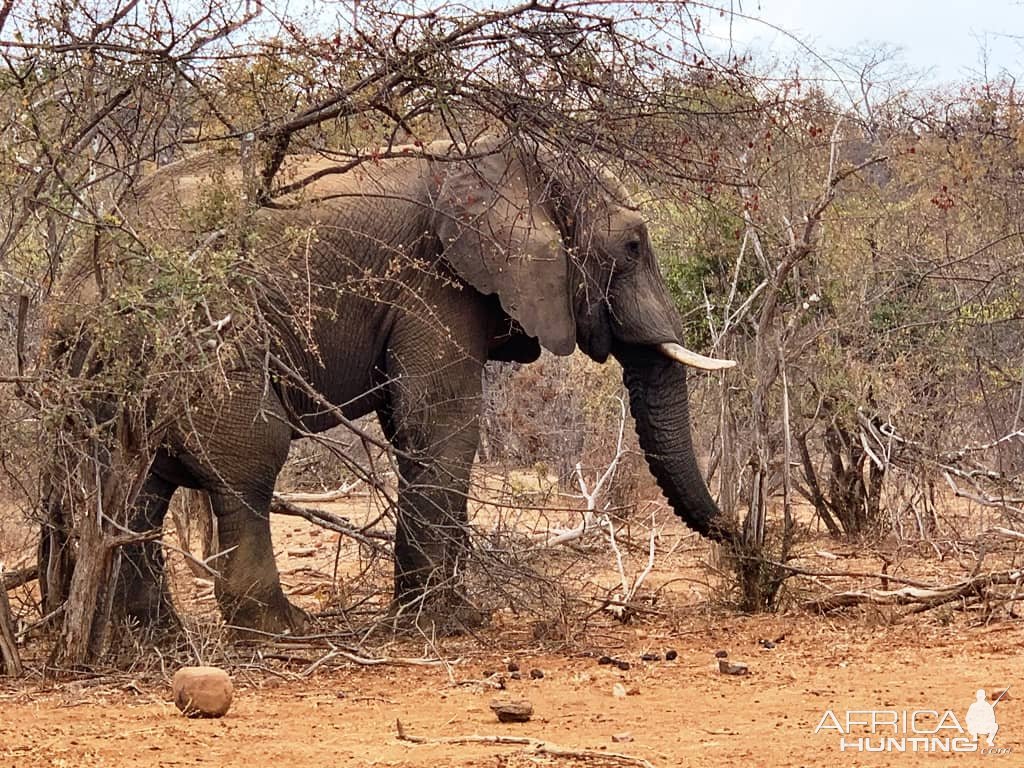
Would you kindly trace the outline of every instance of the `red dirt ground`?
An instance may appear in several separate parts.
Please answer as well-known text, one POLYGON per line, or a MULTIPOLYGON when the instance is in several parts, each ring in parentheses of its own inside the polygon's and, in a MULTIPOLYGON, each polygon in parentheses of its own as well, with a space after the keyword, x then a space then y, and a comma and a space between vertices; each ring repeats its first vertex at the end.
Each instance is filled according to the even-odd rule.
MULTIPOLYGON (((623 626, 603 616, 567 651, 537 644, 518 620, 503 612, 479 638, 448 640, 433 648, 407 640, 382 652, 397 656, 441 654, 448 664, 435 667, 361 666, 335 659, 300 677, 326 651, 306 648, 295 661, 232 668, 237 694, 229 715, 218 721, 186 720, 170 703, 169 668, 165 673, 53 682, 34 677, 16 683, 0 679, 0 767, 173 766, 390 766, 394 768, 577 766, 641 765, 610 756, 615 751, 662 768, 681 766, 941 766, 949 763, 1024 766, 1024 622, 1010 620, 1002 607, 988 624, 967 612, 937 610, 896 621, 883 610, 854 611, 837 617, 820 617, 796 609, 777 616, 745 617, 706 608, 708 595, 694 593, 703 545, 660 558, 652 581, 664 583, 681 574, 672 611, 623 626), (814 732, 828 709, 842 721, 848 710, 950 710, 966 726, 966 711, 979 687, 993 695, 1010 687, 996 708, 999 754, 895 753, 843 752, 836 731, 814 732), (397 720, 412 737, 527 736, 591 756, 542 754, 527 746, 474 743, 420 745, 398 740, 397 720), (499 724, 487 705, 499 694, 529 698, 535 717, 527 724, 499 724), (486 671, 504 670, 510 660, 519 664, 527 680, 508 680, 504 693, 480 681, 486 671), (714 655, 719 649, 750 665, 749 677, 721 675, 714 655), (631 662, 628 672, 596 662, 601 653, 631 662), (675 661, 640 661, 641 653, 678 651, 675 661), (762 650, 758 640, 783 637, 774 649, 762 650), (544 671, 543 679, 527 679, 534 667, 544 671), (626 731, 633 739, 616 743, 612 737, 626 731), (629 695, 614 695, 619 682, 629 695)), ((275 520, 275 535, 286 583, 302 582, 303 567, 330 573, 334 535, 305 535, 302 520, 275 520), (312 543, 319 555, 293 558, 287 553, 312 543)), ((903 571, 937 583, 950 580, 935 571, 963 566, 923 558, 903 571)), ((877 571, 879 562, 814 560, 812 546, 809 567, 877 571)), ((147 668, 160 669, 153 656, 147 668)))
POLYGON ((184 720, 170 703, 169 686, 122 681, 93 686, 81 683, 9 685, 0 688, 0 766, 33 766, 389 766, 405 768, 442 766, 505 767, 537 765, 622 765, 609 758, 582 760, 532 754, 524 747, 485 745, 413 745, 397 740, 396 719, 414 736, 525 735, 575 749, 619 752, 645 758, 657 766, 897 766, 942 765, 953 759, 1014 767, 1024 762, 1024 708, 1014 686, 1022 679, 1021 647, 1024 627, 1020 622, 968 629, 907 625, 874 629, 839 625, 807 616, 746 619, 698 617, 681 624, 619 629, 607 652, 633 663, 628 672, 597 664, 594 657, 545 655, 524 647, 512 655, 524 670, 543 669, 544 679, 508 681, 508 692, 532 700, 536 717, 528 724, 498 724, 487 705, 499 692, 479 684, 461 684, 503 667, 506 656, 477 651, 462 641, 469 656, 447 668, 354 667, 318 671, 309 679, 286 681, 261 673, 236 672, 236 701, 230 713, 220 721, 184 720), (1013 751, 1007 755, 873 754, 840 751, 836 733, 813 733, 827 708, 842 718, 846 710, 953 710, 961 722, 977 688, 995 691, 1011 687, 996 709, 1000 728, 996 745, 1013 751), (727 677, 716 670, 712 653, 720 648, 751 665, 749 677, 727 677), (672 647, 680 653, 676 661, 638 662, 639 653, 672 647), (759 650, 758 639, 787 635, 772 651, 759 650), (621 681, 631 695, 617 699, 612 688, 621 681), (611 736, 629 731, 634 740, 615 744, 611 736))

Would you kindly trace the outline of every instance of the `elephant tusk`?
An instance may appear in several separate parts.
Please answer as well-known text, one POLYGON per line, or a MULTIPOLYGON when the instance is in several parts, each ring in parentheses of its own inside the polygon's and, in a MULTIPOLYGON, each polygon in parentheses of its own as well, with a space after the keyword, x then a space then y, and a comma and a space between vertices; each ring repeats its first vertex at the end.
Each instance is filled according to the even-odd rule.
POLYGON ((731 368, 736 365, 736 361, 732 360, 711 358, 691 351, 675 342, 665 342, 657 345, 657 349, 668 358, 685 365, 704 370, 713 371, 731 368))

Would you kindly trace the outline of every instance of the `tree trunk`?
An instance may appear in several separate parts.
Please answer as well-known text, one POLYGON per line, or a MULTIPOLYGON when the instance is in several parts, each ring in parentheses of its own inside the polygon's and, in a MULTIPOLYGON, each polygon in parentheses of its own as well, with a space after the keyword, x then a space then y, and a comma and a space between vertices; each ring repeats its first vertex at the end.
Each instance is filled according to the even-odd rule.
POLYGON ((113 550, 96 515, 89 515, 78 522, 79 540, 78 553, 66 603, 61 632, 54 655, 54 664, 60 669, 67 670, 78 669, 99 653, 109 616, 98 616, 98 609, 108 602, 103 598, 112 581, 110 571, 113 550))
POLYGON ((14 677, 20 677, 23 673, 23 668, 16 645, 15 636, 14 622, 2 577, 2 568, 0 568, 0 671, 14 677))

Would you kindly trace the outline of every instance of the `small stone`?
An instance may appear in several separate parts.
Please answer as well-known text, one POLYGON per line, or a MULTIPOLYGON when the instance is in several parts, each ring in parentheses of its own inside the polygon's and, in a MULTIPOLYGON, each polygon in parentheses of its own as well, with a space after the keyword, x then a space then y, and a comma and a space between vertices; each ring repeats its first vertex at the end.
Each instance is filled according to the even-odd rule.
POLYGON ((512 699, 504 699, 502 700, 493 700, 489 706, 496 715, 499 722, 526 722, 531 719, 533 712, 533 706, 528 700, 522 699, 510 700, 512 699))
POLYGON ((661 661, 661 655, 657 653, 645 653, 641 656, 641 660, 645 662, 654 662, 661 661))
POLYGON ((600 665, 608 665, 613 664, 614 660, 611 656, 604 655, 599 657, 597 663, 600 665))
POLYGON ((615 660, 615 666, 619 669, 624 671, 628 671, 631 667, 630 662, 622 660, 615 660))
POLYGON ((620 683, 616 683, 612 689, 612 693, 615 698, 625 698, 627 695, 627 691, 624 685, 620 683))
POLYGON ((719 650, 714 653, 715 658, 724 659, 728 657, 728 652, 725 650, 719 650))
POLYGON ((772 641, 765 639, 761 639, 763 640, 759 640, 759 644, 763 650, 771 650, 775 648, 776 644, 772 641))
POLYGON ((519 671, 514 671, 510 673, 510 679, 515 680, 519 680, 523 677, 519 671))
POLYGON ((732 662, 720 657, 718 664, 720 673, 737 676, 744 676, 749 674, 749 669, 747 664, 740 662, 732 662))
POLYGON ((509 662, 507 666, 507 670, 512 673, 520 671, 520 666, 515 662, 509 662))
POLYGON ((665 659, 668 661, 672 661, 678 658, 678 652, 673 649, 669 649, 665 654, 665 659))
POLYGON ((215 667, 200 666, 180 668, 175 674, 172 683, 172 690, 176 707, 188 717, 218 718, 226 714, 233 700, 233 684, 227 672, 215 667))
POLYGON ((530 677, 533 679, 543 679, 545 675, 543 671, 539 668, 535 668, 530 670, 530 677))
POLYGON ((624 743, 631 742, 635 739, 630 732, 620 732, 612 735, 612 741, 618 743, 624 743))

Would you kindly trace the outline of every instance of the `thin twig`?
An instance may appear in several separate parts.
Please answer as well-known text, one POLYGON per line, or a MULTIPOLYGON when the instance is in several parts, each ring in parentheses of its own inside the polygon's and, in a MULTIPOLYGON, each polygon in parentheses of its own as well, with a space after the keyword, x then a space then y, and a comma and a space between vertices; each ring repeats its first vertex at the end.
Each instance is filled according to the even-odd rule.
POLYGON ((399 720, 396 721, 397 740, 418 745, 440 745, 485 744, 529 747, 534 754, 538 754, 615 762, 625 765, 636 765, 645 768, 656 768, 653 764, 646 759, 621 753, 604 751, 568 748, 530 737, 497 735, 475 735, 447 737, 421 737, 408 734, 399 720))

